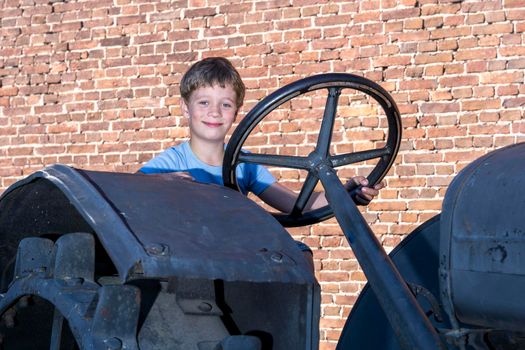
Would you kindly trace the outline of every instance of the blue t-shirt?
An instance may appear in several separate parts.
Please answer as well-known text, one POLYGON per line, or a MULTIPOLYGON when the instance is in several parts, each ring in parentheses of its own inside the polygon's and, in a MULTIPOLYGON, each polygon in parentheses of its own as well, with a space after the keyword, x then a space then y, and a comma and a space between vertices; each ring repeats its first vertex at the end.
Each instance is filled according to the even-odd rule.
MULTIPOLYGON (((188 142, 184 142, 176 146, 170 147, 146 163, 139 171, 146 174, 177 172, 188 172, 198 182, 223 185, 222 170, 222 166, 212 166, 203 162, 195 156, 188 142)), ((242 193, 246 195, 249 191, 257 195, 261 193, 276 181, 276 180, 265 167, 257 164, 247 163, 241 163, 236 167, 237 183, 242 193)))

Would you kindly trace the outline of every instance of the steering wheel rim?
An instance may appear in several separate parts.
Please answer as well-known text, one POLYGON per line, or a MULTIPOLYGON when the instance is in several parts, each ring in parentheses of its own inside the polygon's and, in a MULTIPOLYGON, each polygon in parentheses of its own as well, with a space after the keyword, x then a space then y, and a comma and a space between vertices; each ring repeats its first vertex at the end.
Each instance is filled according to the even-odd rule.
MULTIPOLYGON (((321 163, 328 163, 333 168, 371 159, 380 159, 367 177, 370 187, 382 180, 392 165, 399 149, 401 138, 401 119, 399 111, 392 97, 378 84, 361 76, 345 73, 330 73, 311 76, 289 84, 277 90, 258 103, 243 119, 233 133, 225 151, 223 166, 223 180, 225 186, 238 190, 236 174, 236 168, 240 163, 247 162, 307 170, 308 175, 299 195, 301 202, 307 201, 319 179, 316 173, 317 166, 321 163), (328 95, 316 149, 308 157, 269 155, 246 153, 242 151, 242 146, 255 127, 264 117, 283 104, 300 95, 322 89, 328 89, 328 95), (354 152, 335 156, 331 156, 329 152, 334 121, 336 116, 339 93, 344 89, 352 89, 360 91, 372 97, 382 108, 388 121, 388 130, 386 143, 383 148, 368 151, 354 152)), ((314 224, 333 217, 334 213, 329 204, 321 208, 305 212, 301 210, 289 214, 271 213, 284 227, 295 227, 314 224)), ((296 202, 295 207, 302 207, 296 202)))

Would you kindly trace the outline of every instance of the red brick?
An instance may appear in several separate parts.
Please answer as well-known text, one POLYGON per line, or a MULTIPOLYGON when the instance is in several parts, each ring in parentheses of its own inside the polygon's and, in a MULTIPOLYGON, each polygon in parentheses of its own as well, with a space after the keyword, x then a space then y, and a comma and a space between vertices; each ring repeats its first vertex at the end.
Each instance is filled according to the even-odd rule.
POLYGON ((351 35, 351 36, 347 34, 345 35, 350 38, 351 45, 356 47, 363 46, 378 45, 385 44, 387 41, 387 37, 384 35, 351 35))
POLYGON ((500 72, 482 73, 480 76, 480 82, 486 84, 505 84, 521 82, 523 81, 523 76, 524 76, 522 71, 517 71, 513 72, 500 72))
POLYGON ((493 97, 494 95, 494 87, 490 86, 474 86, 473 89, 473 96, 478 97, 476 98, 483 97, 493 97))
POLYGON ((416 17, 420 14, 420 9, 418 8, 405 8, 407 9, 392 10, 388 10, 382 11, 381 16, 381 20, 386 21, 396 19, 400 19, 416 17))
POLYGON ((10 147, 7 151, 7 155, 11 157, 16 156, 22 156, 33 155, 34 149, 33 147, 10 147))
POLYGON ((503 101, 503 107, 510 108, 517 107, 521 107, 525 105, 525 97, 520 97, 516 98, 512 98, 506 99, 503 101))
POLYGON ((475 110, 479 110, 496 109, 501 107, 501 101, 498 99, 484 99, 482 100, 470 100, 462 102, 462 110, 469 111, 475 110))
POLYGON ((397 41, 402 42, 407 42, 411 43, 416 42, 424 42, 428 40, 429 36, 428 32, 422 31, 416 31, 416 32, 396 33, 392 34, 392 38, 397 41))
POLYGON ((440 79, 439 80, 439 85, 446 87, 450 87, 469 86, 477 85, 479 83, 478 76, 472 75, 469 76, 465 75, 464 76, 448 77, 444 77, 440 79))
POLYGON ((510 46, 508 47, 503 47, 499 48, 498 52, 503 56, 521 56, 525 55, 525 47, 523 46, 510 46))
POLYGON ((148 55, 146 56, 141 56, 137 58, 136 63, 140 65, 144 65, 157 64, 162 63, 164 59, 164 56, 162 55, 148 55))
POLYGON ((0 96, 16 96, 18 92, 18 88, 16 87, 0 87, 0 96))
POLYGON ((133 24, 144 23, 146 22, 146 16, 144 15, 132 15, 128 16, 125 16, 117 17, 117 25, 122 26, 133 24))
POLYGON ((421 111, 424 113, 442 113, 457 112, 460 110, 460 106, 458 102, 455 102, 451 103, 425 103, 421 105, 421 111))
POLYGON ((467 27, 460 27, 456 28, 443 28, 432 30, 430 34, 430 38, 433 39, 438 39, 449 38, 458 37, 456 38, 465 37, 471 35, 471 29, 467 27))
MULTIPOLYGON (((306 28, 310 26, 310 19, 295 19, 291 20, 283 20, 276 23, 276 29, 280 30, 284 30, 297 29, 306 28)), ((260 30, 257 31, 260 32, 260 30)))
POLYGON ((491 23, 491 24, 483 26, 474 26, 472 30, 472 34, 475 35, 482 35, 497 34, 512 33, 513 31, 513 24, 511 23, 491 23))
MULTIPOLYGON (((373 203, 369 204, 369 210, 382 211, 401 211, 406 210, 406 204, 403 202, 372 202, 373 203)), ((405 182, 410 182, 410 185, 407 184, 407 186, 413 186, 418 181, 412 180, 408 180, 405 182)), ((423 184, 423 182, 420 183, 423 184)))
MULTIPOLYGON (((442 202, 441 200, 421 200, 417 201, 409 202, 408 207, 409 210, 425 211, 430 210, 441 210, 441 206, 442 202)), ((428 186, 447 186, 453 178, 444 179, 444 181, 435 181, 439 178, 435 177, 431 177, 428 186)))
POLYGON ((352 16, 348 15, 331 15, 329 16, 321 17, 317 17, 313 23, 317 26, 325 27, 323 26, 345 25, 351 22, 352 18, 352 16))
POLYGON ((122 36, 122 37, 113 38, 109 38, 101 40, 100 45, 104 47, 109 46, 125 46, 129 45, 130 41, 130 38, 126 36, 122 36))
POLYGON ((373 66, 376 67, 390 66, 403 65, 405 66, 410 64, 411 59, 410 56, 405 56, 397 55, 399 56, 387 57, 379 57, 373 60, 373 66))
POLYGON ((447 52, 444 53, 420 54, 415 57, 415 63, 418 64, 429 64, 433 63, 450 62, 454 59, 451 53, 445 53, 447 52))
POLYGON ((462 60, 485 59, 496 58, 497 56, 497 50, 494 48, 488 48, 486 49, 480 49, 462 50, 458 50, 455 56, 456 59, 462 61, 462 60))
POLYGON ((276 8, 280 8, 284 7, 289 6, 289 1, 287 0, 270 0, 268 1, 256 2, 255 6, 255 10, 258 11, 271 9, 276 8))
POLYGON ((419 80, 410 80, 402 81, 399 86, 400 90, 411 90, 430 89, 435 89, 437 86, 437 82, 434 80, 421 80, 417 79, 419 80))
POLYGON ((471 61, 466 63, 467 72, 482 72, 487 70, 488 68, 488 63, 485 61, 471 61))

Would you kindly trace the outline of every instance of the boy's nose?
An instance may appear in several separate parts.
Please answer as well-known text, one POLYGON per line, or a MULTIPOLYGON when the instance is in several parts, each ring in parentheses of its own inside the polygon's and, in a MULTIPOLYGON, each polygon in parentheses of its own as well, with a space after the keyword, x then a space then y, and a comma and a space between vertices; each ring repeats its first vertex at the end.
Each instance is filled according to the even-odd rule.
POLYGON ((210 106, 209 110, 208 111, 208 115, 214 117, 218 117, 220 115, 219 110, 220 109, 216 106, 210 106))

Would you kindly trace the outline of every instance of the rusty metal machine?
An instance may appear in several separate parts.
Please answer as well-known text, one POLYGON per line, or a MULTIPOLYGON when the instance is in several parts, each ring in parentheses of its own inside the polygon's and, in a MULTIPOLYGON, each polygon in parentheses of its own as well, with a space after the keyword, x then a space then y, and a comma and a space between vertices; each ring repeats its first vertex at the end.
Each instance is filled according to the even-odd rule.
MULTIPOLYGON (((448 349, 477 350, 501 349, 510 350, 525 349, 525 312, 522 297, 525 262, 524 258, 525 228, 522 211, 525 203, 525 142, 496 150, 474 161, 457 175, 447 190, 440 214, 429 220, 409 235, 390 255, 415 297, 448 349)), ((340 340, 338 349, 403 349, 402 345, 395 334, 394 325, 390 325, 371 288, 365 288, 353 309, 340 340), (368 337, 362 332, 374 328, 374 337, 368 337)))
POLYGON ((319 288, 295 243, 279 224, 261 208, 237 192, 226 188, 187 181, 166 181, 153 176, 83 171, 56 165, 34 174, 10 187, 0 200, 2 289, 0 309, 5 319, 1 328, 4 348, 15 349, 203 349, 311 348, 318 342, 319 288))
POLYGON ((303 79, 282 88, 262 100, 248 113, 230 139, 224 161, 223 177, 226 187, 148 175, 87 171, 60 165, 50 166, 10 186, 0 198, 0 341, 4 349, 161 349, 204 350, 319 349, 320 288, 301 252, 283 227, 309 225, 335 216, 369 281, 351 313, 338 344, 338 349, 525 349, 523 334, 525 320, 520 290, 525 269, 522 254, 525 238, 521 215, 525 190, 522 174, 525 144, 508 147, 483 157, 462 171, 448 189, 442 213, 417 229, 388 256, 355 205, 355 189, 347 190, 336 175, 337 167, 367 160, 378 160, 368 176, 371 185, 382 180, 393 163, 401 141, 401 117, 394 101, 382 87, 364 78, 349 74, 325 74, 303 79), (325 108, 316 147, 307 157, 244 153, 243 144, 257 124, 273 110, 304 93, 326 91, 325 108), (371 97, 383 110, 389 127, 385 143, 376 149, 332 155, 330 146, 341 92, 354 89, 371 97), (243 161, 304 170, 308 173, 292 213, 272 215, 236 191, 236 166, 243 161), (329 205, 313 211, 305 211, 306 204, 319 181, 325 190, 329 205))

